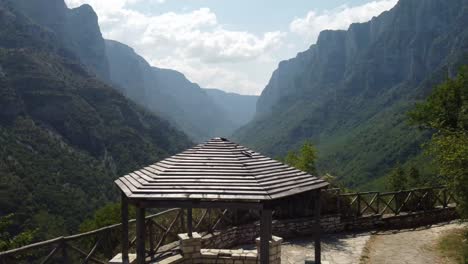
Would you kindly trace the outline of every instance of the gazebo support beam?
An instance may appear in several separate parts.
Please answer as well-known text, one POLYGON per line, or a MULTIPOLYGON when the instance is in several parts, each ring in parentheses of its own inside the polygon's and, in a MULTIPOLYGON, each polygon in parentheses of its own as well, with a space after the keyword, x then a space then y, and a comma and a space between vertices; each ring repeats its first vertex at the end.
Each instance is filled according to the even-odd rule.
POLYGON ((124 264, 128 264, 129 262, 129 258, 128 254, 129 248, 129 243, 128 232, 129 228, 128 209, 128 201, 126 196, 122 191, 121 196, 121 211, 122 233, 121 239, 122 247, 122 263, 124 264))
POLYGON ((321 213, 321 199, 320 195, 321 193, 321 189, 319 189, 315 191, 315 197, 314 202, 315 200, 314 208, 315 228, 314 246, 315 254, 315 264, 321 264, 321 227, 320 223, 321 213))
POLYGON ((187 232, 189 237, 192 237, 193 226, 192 213, 192 209, 193 208, 189 207, 187 209, 187 232))
POLYGON ((136 243, 137 241, 137 247, 136 251, 137 255, 137 264, 145 264, 145 208, 141 207, 137 207, 136 222, 136 234, 137 238, 136 243))
POLYGON ((261 211, 260 235, 260 263, 263 264, 269 264, 269 241, 271 240, 272 236, 271 232, 272 230, 271 226, 272 222, 272 210, 270 208, 266 208, 261 211))

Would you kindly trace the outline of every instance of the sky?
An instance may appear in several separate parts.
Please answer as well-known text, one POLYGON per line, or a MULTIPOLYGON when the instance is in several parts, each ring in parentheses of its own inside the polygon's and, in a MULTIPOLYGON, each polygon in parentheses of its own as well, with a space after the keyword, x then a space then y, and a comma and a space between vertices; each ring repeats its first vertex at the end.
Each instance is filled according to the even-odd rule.
POLYGON ((98 14, 100 28, 105 38, 119 41, 131 47, 153 66, 172 69, 182 72, 190 80, 205 88, 214 88, 242 94, 260 94, 280 61, 295 57, 297 53, 305 50, 316 42, 319 32, 326 29, 347 29, 351 23, 367 21, 394 6, 397 0, 217 0, 64 0, 71 9, 84 4, 90 4, 98 14))

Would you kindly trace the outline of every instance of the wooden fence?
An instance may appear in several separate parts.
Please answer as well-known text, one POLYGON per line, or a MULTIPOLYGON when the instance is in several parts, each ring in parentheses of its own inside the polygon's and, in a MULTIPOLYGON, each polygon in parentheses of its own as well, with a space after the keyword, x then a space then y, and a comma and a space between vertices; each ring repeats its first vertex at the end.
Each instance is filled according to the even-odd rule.
MULTIPOLYGON (((75 235, 60 237, 49 240, 28 245, 23 247, 2 252, 0 252, 0 264, 21 263, 106 263, 120 250, 121 224, 115 224, 88 232, 75 235)), ((177 240, 177 234, 186 232, 186 218, 184 210, 177 208, 173 208, 146 217, 145 221, 146 225, 147 251, 147 255, 153 259, 160 258, 168 254, 173 254, 178 251, 178 243, 171 243, 177 240)), ((234 225, 233 219, 237 218, 230 210, 208 209, 202 210, 193 210, 193 231, 205 234, 213 232, 234 225)), ((135 250, 136 236, 135 218, 129 221, 130 250, 135 250)))
POLYGON ((343 218, 357 217, 377 215, 397 215, 418 212, 422 212, 439 208, 445 208, 456 205, 456 201, 453 195, 444 187, 429 187, 393 192, 369 192, 343 193, 338 189, 331 189, 326 191, 329 195, 325 195, 323 203, 330 205, 325 213, 332 213, 337 212, 343 218))
MULTIPOLYGON (((360 217, 385 214, 396 215, 425 211, 437 208, 445 208, 454 206, 456 202, 453 196, 445 187, 415 189, 396 192, 371 192, 343 193, 338 189, 325 190, 322 196, 323 214, 340 214, 342 218, 360 217)), ((6 251, 0 253, 0 264, 21 263, 105 263, 120 250, 121 224, 115 224, 85 233, 57 238, 6 251)), ((174 208, 151 215, 146 217, 147 256, 154 260, 178 252, 178 244, 173 242, 177 241, 177 234, 186 232, 186 222, 185 210, 174 208)), ((254 221, 258 218, 258 212, 252 211, 239 211, 211 209, 193 210, 193 231, 204 234, 211 233, 232 226, 254 221)), ((130 246, 131 251, 135 250, 136 235, 135 228, 135 220, 130 220, 129 228, 130 246)), ((284 203, 293 206, 297 206, 293 203, 284 203)))

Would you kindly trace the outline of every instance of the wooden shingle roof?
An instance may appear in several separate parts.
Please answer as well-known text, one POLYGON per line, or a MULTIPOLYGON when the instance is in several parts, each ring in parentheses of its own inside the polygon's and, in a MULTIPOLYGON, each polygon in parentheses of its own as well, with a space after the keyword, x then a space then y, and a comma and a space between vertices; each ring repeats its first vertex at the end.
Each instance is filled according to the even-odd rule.
POLYGON ((312 190, 326 187, 328 183, 314 176, 262 155, 247 148, 222 138, 214 138, 204 143, 196 146, 183 152, 119 178, 115 182, 128 198, 156 200, 177 200, 238 201, 258 202, 280 198, 312 190))

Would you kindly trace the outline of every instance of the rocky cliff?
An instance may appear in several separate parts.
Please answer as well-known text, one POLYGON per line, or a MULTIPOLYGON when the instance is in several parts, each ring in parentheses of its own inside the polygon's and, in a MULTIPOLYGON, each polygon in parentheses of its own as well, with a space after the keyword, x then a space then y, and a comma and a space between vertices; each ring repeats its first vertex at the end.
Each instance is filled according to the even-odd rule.
POLYGON ((56 35, 57 40, 67 48, 73 52, 88 69, 90 72, 94 73, 103 80, 109 80, 109 72, 107 58, 105 52, 105 44, 98 23, 98 17, 90 5, 83 5, 74 9, 69 9, 63 0, 35 0, 37 1, 24 0, 10 1, 14 3, 14 7, 20 11, 37 24, 56 35))
POLYGON ((314 45, 294 58, 280 63, 258 101, 256 118, 236 135, 245 144, 251 145, 273 155, 282 155, 288 150, 296 148, 306 139, 312 140, 319 147, 321 168, 342 178, 350 185, 358 185, 381 176, 398 161, 405 162, 417 156, 420 151, 419 146, 427 137, 406 124, 405 112, 419 99, 424 98, 434 85, 446 76, 455 74, 460 64, 467 63, 468 45, 468 4, 466 0, 445 1, 441 0, 401 0, 394 8, 365 23, 351 25, 348 30, 323 31, 314 45), (261 139, 252 137, 253 134, 263 134, 261 139))

